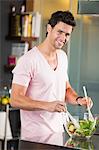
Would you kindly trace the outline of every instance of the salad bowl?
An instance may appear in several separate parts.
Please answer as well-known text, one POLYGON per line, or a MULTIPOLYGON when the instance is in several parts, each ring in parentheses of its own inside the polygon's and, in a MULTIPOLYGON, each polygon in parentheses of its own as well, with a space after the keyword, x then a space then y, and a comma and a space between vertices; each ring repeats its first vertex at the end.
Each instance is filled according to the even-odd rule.
POLYGON ((87 150, 91 149, 89 150, 94 150, 94 145, 92 141, 93 140, 89 140, 75 139, 69 138, 67 142, 66 140, 65 146, 67 146, 67 147, 76 149, 77 148, 78 149, 87 150))
POLYGON ((66 130, 70 137, 74 138, 85 139, 90 139, 91 137, 94 133, 96 129, 96 120, 92 121, 90 120, 86 120, 82 119, 84 120, 79 120, 79 128, 75 127, 76 126, 72 123, 74 122, 69 121, 71 122, 67 122, 66 127, 65 125, 66 130))

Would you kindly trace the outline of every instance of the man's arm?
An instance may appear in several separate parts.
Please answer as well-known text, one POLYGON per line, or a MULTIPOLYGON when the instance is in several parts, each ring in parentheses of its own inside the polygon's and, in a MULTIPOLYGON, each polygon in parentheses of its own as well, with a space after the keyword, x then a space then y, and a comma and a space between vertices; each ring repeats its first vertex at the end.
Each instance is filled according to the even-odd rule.
POLYGON ((78 96, 78 95, 75 91, 71 86, 69 82, 67 82, 66 85, 66 98, 65 98, 67 103, 74 104, 72 105, 77 105, 77 103, 76 99, 78 96))
POLYGON ((12 86, 11 92, 11 96, 10 103, 12 107, 15 107, 21 109, 30 111, 37 110, 37 109, 40 110, 44 110, 52 112, 58 112, 65 111, 65 103, 60 101, 48 102, 47 100, 41 101, 37 100, 33 100, 29 97, 26 96, 26 94, 27 88, 24 86, 16 84, 13 83, 12 86))
POLYGON ((92 107, 93 103, 90 97, 88 97, 87 101, 85 97, 83 97, 81 98, 71 86, 69 82, 67 82, 66 85, 66 97, 65 98, 67 103, 69 103, 75 105, 79 105, 77 104, 85 106, 89 105, 89 107, 92 107), (79 98, 78 99, 78 97, 79 97, 79 98))

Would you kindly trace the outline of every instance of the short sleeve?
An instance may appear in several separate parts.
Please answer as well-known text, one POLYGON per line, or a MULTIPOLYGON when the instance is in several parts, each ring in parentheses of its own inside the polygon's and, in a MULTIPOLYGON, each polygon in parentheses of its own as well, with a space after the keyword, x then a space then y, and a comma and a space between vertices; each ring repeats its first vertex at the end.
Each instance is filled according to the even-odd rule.
POLYGON ((12 82, 17 84, 22 85, 27 87, 30 81, 33 76, 32 68, 31 65, 31 61, 29 60, 27 60, 26 56, 22 56, 18 61, 17 65, 16 66, 13 70, 12 72, 13 74, 13 81, 12 82))

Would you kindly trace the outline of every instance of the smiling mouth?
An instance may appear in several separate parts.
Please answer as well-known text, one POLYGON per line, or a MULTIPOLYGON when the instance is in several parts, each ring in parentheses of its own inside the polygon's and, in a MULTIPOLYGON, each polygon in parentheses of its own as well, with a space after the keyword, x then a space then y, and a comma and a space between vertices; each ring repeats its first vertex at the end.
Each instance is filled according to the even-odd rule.
POLYGON ((66 44, 67 40, 66 42, 66 38, 65 41, 57 41, 59 45, 63 45, 66 44))
POLYGON ((67 42, 65 38, 65 41, 62 43, 66 44, 67 42))
POLYGON ((59 47, 60 46, 63 46, 66 42, 65 41, 63 42, 58 42, 59 47))

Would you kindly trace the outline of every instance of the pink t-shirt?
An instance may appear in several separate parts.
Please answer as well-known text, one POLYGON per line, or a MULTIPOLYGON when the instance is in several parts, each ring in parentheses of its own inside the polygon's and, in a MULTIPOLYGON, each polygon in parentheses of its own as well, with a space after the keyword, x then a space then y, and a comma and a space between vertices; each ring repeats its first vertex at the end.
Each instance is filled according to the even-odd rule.
MULTIPOLYGON (((49 102, 58 100, 63 101, 64 101, 65 97, 66 85, 66 81, 68 81, 67 68, 68 64, 67 60, 67 56, 64 51, 60 50, 57 50, 58 64, 57 69, 54 71, 48 63, 44 56, 42 54, 38 49, 37 47, 34 47, 19 59, 18 63, 12 72, 13 72, 13 83, 28 87, 27 88, 27 90, 26 95, 30 97, 35 100, 44 101, 49 101, 49 102)), ((32 141, 32 136, 37 135, 55 132, 63 132, 63 117, 62 113, 54 112, 50 112, 42 110, 40 111, 29 111, 21 110, 21 139, 32 141)))

